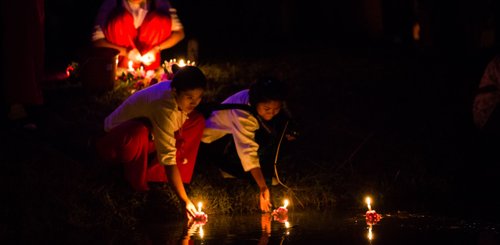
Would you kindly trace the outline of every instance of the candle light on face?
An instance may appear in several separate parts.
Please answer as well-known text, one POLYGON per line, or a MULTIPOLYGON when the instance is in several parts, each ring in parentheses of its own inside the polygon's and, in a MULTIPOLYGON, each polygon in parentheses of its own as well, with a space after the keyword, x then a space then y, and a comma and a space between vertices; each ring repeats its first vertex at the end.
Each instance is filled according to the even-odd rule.
POLYGON ((371 198, 370 197, 366 197, 365 201, 367 204, 369 212, 371 209, 371 198))

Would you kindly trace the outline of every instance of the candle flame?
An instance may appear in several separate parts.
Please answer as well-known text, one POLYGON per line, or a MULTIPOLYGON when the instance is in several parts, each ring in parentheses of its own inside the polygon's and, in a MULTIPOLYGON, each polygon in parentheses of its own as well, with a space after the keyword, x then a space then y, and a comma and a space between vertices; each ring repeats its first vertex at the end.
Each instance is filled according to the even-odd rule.
POLYGON ((186 65, 185 61, 183 60, 185 59, 180 59, 178 63, 178 66, 181 67, 185 67, 186 65))
POLYGON ((133 67, 133 61, 131 60, 129 60, 128 65, 128 69, 129 71, 133 71, 134 70, 133 67))
POLYGON ((366 197, 365 202, 367 203, 368 209, 369 210, 371 210, 371 198, 370 197, 366 197))
POLYGON ((198 202, 198 212, 201 212, 202 204, 202 202, 198 202))

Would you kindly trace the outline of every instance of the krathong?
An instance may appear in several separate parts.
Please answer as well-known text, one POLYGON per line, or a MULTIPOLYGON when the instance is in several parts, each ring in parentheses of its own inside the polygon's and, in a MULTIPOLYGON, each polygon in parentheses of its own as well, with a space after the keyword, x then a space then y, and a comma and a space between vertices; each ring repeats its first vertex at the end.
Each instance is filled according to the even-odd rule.
POLYGON ((202 207, 202 203, 200 201, 198 204, 198 210, 193 218, 195 222, 195 224, 203 225, 208 221, 208 217, 207 214, 204 213, 201 208, 202 207))
POLYGON ((366 201, 368 208, 368 210, 365 215, 367 225, 373 225, 380 221, 382 217, 380 214, 376 213, 376 211, 371 209, 371 199, 370 197, 366 197, 365 201, 366 201))
POLYGON ((273 211, 271 214, 272 215, 274 220, 280 222, 280 223, 284 223, 288 221, 288 208, 287 210, 288 203, 288 199, 285 199, 284 202, 284 206, 282 206, 274 210, 273 211))
POLYGON ((118 67, 116 69, 116 76, 117 86, 120 87, 121 86, 128 87, 131 93, 135 92, 164 80, 171 80, 173 77, 174 71, 172 67, 175 65, 179 67, 190 66, 194 66, 195 62, 190 60, 184 61, 184 59, 170 59, 169 61, 165 60, 160 67, 154 70, 145 70, 143 66, 136 69, 134 69, 132 60, 128 63, 128 68, 118 67))

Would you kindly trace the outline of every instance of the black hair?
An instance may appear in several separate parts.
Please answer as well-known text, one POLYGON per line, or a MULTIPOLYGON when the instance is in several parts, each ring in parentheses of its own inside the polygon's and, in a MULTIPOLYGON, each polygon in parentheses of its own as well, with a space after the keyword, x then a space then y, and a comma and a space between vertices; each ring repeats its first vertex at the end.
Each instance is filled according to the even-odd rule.
POLYGON ((200 88, 205 90, 207 86, 207 80, 205 76, 202 71, 198 68, 194 66, 185 66, 176 71, 173 78, 171 83, 171 87, 175 89, 179 92, 200 88))
POLYGON ((252 107, 255 107, 258 103, 262 102, 273 101, 280 101, 285 102, 287 95, 287 88, 284 82, 275 78, 271 77, 261 77, 256 80, 250 87, 249 92, 249 100, 252 107))

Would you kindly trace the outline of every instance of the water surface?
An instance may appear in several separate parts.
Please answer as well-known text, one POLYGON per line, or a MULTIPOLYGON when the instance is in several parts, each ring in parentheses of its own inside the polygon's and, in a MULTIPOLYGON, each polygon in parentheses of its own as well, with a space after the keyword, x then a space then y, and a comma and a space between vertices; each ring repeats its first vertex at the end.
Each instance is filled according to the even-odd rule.
POLYGON ((377 223, 371 226, 367 224, 363 213, 357 214, 341 214, 333 212, 309 212, 299 213, 289 212, 288 222, 283 223, 272 219, 269 215, 250 215, 238 216, 210 215, 207 223, 203 225, 194 224, 190 225, 180 222, 174 222, 167 224, 148 224, 147 228, 149 236, 147 244, 469 244, 476 244, 480 245, 499 244, 499 224, 470 222, 466 220, 400 212, 382 214, 383 218, 377 223))

